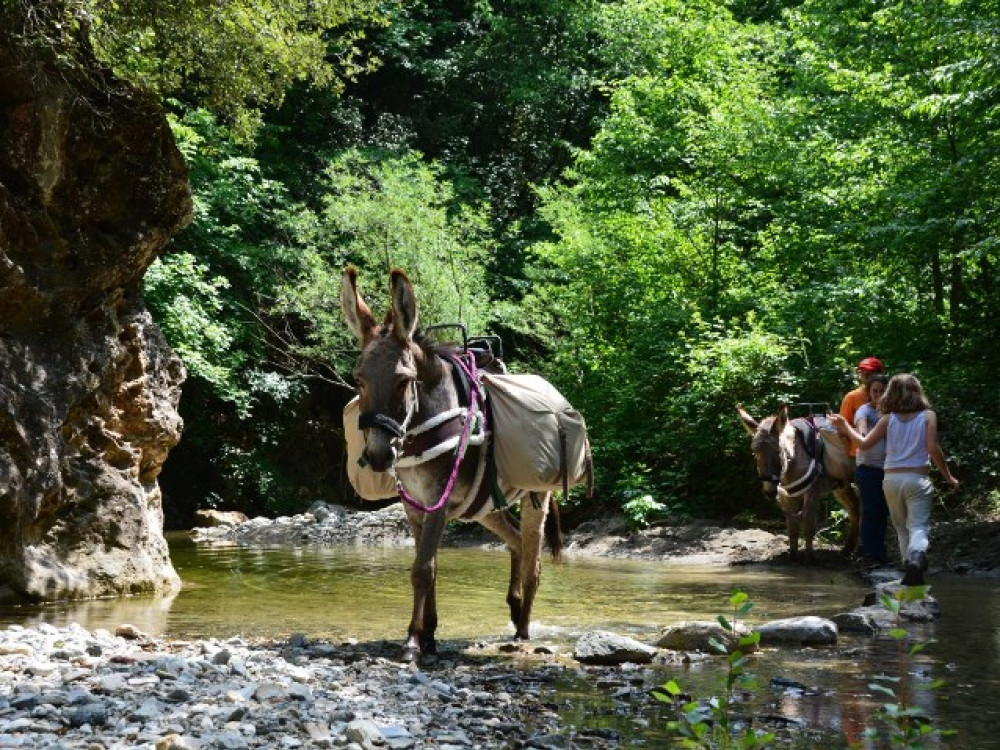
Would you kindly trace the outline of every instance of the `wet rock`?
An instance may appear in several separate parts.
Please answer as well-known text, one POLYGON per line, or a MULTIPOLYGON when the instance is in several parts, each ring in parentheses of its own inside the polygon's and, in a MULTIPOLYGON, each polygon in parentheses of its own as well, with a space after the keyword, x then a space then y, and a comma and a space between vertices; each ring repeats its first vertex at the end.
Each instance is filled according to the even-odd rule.
POLYGON ((919 598, 907 600, 908 596, 918 593, 916 589, 907 589, 895 582, 877 584, 875 589, 865 597, 862 607, 852 610, 853 613, 870 617, 882 629, 892 628, 898 623, 894 613, 882 603, 884 598, 900 602, 898 619, 902 622, 932 622, 941 616, 940 604, 930 592, 930 585, 921 589, 919 598))
POLYGON ((136 640, 147 637, 146 635, 132 624, 122 624, 116 628, 115 635, 124 638, 136 640))
MULTIPOLYGON (((723 645, 729 653, 738 647, 740 639, 753 633, 751 628, 743 623, 735 623, 733 631, 725 630, 718 621, 684 621, 671 626, 661 632, 655 645, 660 648, 681 651, 698 651, 710 653, 720 653, 712 644, 713 640, 723 645)), ((756 650, 756 645, 741 647, 742 653, 749 653, 756 650)))
POLYGON ((234 526, 249 520, 245 513, 237 511, 197 510, 195 513, 195 523, 200 527, 225 527, 234 526))
POLYGON ((574 656, 576 660, 586 664, 611 665, 629 663, 650 663, 657 653, 657 649, 634 639, 605 631, 593 631, 582 636, 575 645, 574 656))
POLYGON ((762 645, 779 644, 788 644, 806 646, 817 646, 832 645, 836 643, 838 632, 836 624, 831 620, 814 616, 804 616, 776 620, 760 625, 757 629, 760 634, 762 645))
POLYGON ((840 633, 849 633, 867 635, 875 635, 881 629, 877 618, 866 612, 854 610, 850 612, 837 614, 832 618, 840 633))

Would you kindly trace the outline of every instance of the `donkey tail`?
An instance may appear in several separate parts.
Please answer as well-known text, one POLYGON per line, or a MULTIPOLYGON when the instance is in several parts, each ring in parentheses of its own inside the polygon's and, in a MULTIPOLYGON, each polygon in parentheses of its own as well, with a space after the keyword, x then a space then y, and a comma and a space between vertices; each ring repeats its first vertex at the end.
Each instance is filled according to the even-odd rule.
POLYGON ((558 504, 556 500, 555 493, 549 493, 549 511, 546 515, 544 530, 545 540, 549 547, 553 561, 557 563, 562 561, 563 541, 558 504))

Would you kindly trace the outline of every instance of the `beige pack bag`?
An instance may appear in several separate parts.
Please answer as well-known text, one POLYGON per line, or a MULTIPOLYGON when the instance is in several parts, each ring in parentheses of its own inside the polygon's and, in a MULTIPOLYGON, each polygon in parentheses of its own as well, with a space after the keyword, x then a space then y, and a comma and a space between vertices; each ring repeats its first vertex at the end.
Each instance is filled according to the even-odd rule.
POLYGON ((549 381, 535 375, 479 373, 492 408, 496 466, 499 477, 514 487, 531 491, 545 492, 563 489, 563 444, 565 444, 565 463, 569 487, 585 481, 592 485, 592 470, 589 447, 584 419, 549 381))
POLYGON ((374 501, 397 497, 397 491, 394 477, 387 472, 376 472, 360 463, 365 445, 364 432, 358 427, 359 409, 359 399, 356 397, 345 406, 343 414, 343 425, 347 448, 347 472, 349 480, 356 493, 365 500, 374 501))

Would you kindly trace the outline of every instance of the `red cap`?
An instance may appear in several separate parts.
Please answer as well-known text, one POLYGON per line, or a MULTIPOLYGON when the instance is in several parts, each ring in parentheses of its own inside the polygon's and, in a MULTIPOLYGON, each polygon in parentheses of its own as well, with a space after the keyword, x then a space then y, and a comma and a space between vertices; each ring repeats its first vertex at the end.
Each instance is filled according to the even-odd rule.
POLYGON ((874 357, 868 357, 860 361, 857 367, 858 371, 873 373, 884 373, 885 369, 883 363, 878 359, 874 357))

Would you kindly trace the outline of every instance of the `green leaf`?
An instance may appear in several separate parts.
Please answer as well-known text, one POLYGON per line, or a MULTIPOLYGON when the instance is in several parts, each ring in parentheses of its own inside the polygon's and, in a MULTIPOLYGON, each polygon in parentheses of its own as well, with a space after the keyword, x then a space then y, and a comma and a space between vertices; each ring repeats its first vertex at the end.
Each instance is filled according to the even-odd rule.
POLYGON ((925 585, 920 586, 915 586, 903 587, 902 591, 905 591, 905 599, 906 603, 922 600, 926 598, 929 586, 925 585))
POLYGON ((868 683, 868 689, 888 695, 895 698, 895 691, 891 688, 881 684, 877 683, 868 683))

